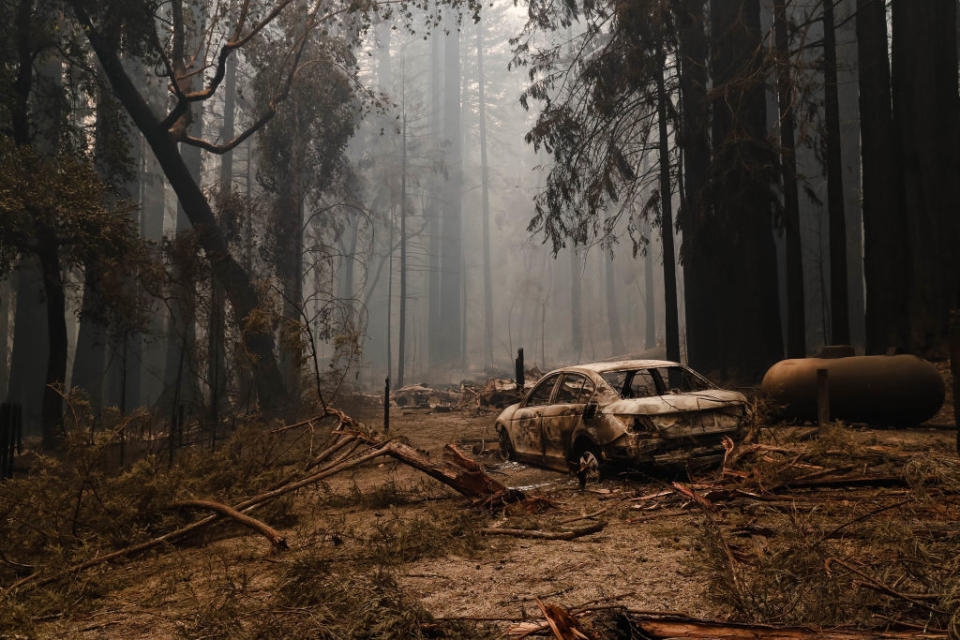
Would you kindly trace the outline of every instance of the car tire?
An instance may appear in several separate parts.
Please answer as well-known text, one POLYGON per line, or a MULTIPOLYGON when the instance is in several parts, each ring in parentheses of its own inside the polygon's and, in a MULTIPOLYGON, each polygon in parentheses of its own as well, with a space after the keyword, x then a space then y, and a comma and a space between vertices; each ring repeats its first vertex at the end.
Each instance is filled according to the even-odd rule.
POLYGON ((581 489, 585 488, 588 478, 600 478, 601 453, 594 443, 588 442, 579 447, 574 459, 575 475, 577 475, 581 489))
POLYGON ((516 453, 509 435, 505 427, 499 427, 497 430, 500 450, 500 454, 503 460, 516 460, 516 453))

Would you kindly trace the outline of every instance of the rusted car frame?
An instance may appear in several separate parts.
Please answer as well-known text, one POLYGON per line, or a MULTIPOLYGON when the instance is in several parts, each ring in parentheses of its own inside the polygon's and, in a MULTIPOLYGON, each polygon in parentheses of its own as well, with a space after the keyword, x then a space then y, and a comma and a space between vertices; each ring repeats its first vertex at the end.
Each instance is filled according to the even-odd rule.
POLYGON ((709 465, 721 460, 723 436, 737 436, 745 414, 746 398, 738 392, 720 389, 692 370, 678 363, 654 360, 634 360, 608 363, 594 363, 558 369, 545 374, 520 402, 505 409, 497 418, 496 427, 503 451, 512 458, 564 471, 583 465, 613 463, 638 468, 679 464, 691 466, 709 465))

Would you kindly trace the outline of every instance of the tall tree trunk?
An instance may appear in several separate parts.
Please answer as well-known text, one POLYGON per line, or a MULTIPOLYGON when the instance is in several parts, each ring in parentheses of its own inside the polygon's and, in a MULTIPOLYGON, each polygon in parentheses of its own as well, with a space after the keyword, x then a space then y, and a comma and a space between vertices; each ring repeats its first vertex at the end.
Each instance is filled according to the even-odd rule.
POLYGON ((51 232, 47 232, 37 239, 40 246, 38 252, 41 265, 47 314, 48 340, 47 368, 43 396, 42 421, 42 446, 45 451, 57 448, 62 440, 62 394, 66 376, 67 342, 65 314, 66 312, 64 290, 59 258, 59 250, 56 236, 51 232))
POLYGON ((784 204, 784 222, 786 241, 787 301, 787 355, 792 358, 806 357, 806 331, 804 282, 800 228, 799 196, 797 175, 793 82, 791 75, 792 63, 789 50, 789 37, 786 13, 786 0, 774 0, 775 45, 777 54, 777 88, 779 112, 780 154, 784 204))
POLYGON ((608 322, 611 349, 614 355, 621 355, 625 354, 625 348, 620 319, 620 309, 619 300, 623 293, 617 291, 615 279, 615 263, 613 252, 608 256, 602 256, 604 265, 606 313, 608 322))
POLYGON ((960 173, 959 124, 956 33, 956 0, 926 0, 922 2, 893 0, 893 91, 894 131, 899 133, 900 159, 904 185, 904 201, 909 207, 906 236, 910 249, 909 297, 906 311, 910 320, 910 348, 923 353, 942 350, 947 332, 949 310, 957 306, 960 277, 958 265, 960 190, 957 178, 960 173))
POLYGON ((441 359, 448 366, 458 366, 461 362, 461 311, 462 299, 461 264, 462 260, 461 213, 462 177, 461 124, 461 103, 460 32, 457 24, 450 24, 450 32, 444 37, 444 139, 448 145, 446 157, 446 175, 443 204, 444 210, 441 229, 442 245, 440 260, 441 334, 441 359))
POLYGON ((643 292, 644 296, 645 328, 645 334, 644 345, 647 350, 653 349, 657 346, 656 331, 656 298, 654 294, 655 285, 654 276, 654 261, 653 256, 648 245, 645 251, 644 256, 644 285, 643 292))
MULTIPOLYGON (((177 206, 175 241, 176 247, 173 268, 173 300, 168 321, 167 351, 165 375, 165 392, 169 394, 174 404, 186 406, 188 412, 197 410, 201 401, 198 383, 196 332, 196 312, 197 294, 195 276, 189 268, 195 257, 187 253, 192 244, 192 222, 185 211, 186 205, 180 200, 177 206)), ((206 8, 197 0, 183 0, 188 9, 185 16, 187 51, 200 50, 206 18, 206 8)), ((193 182, 199 186, 202 177, 203 161, 202 150, 198 147, 181 144, 180 154, 193 182)), ((202 138, 204 109, 202 101, 189 105, 190 116, 187 128, 188 135, 202 138)), ((200 87, 203 75, 196 73, 187 80, 187 88, 192 91, 200 87)), ((188 68, 189 71, 198 72, 198 68, 188 68)), ((175 405, 173 411, 180 411, 175 405)))
POLYGON ((712 298, 715 294, 711 279, 715 269, 711 264, 714 248, 708 226, 711 222, 705 199, 710 160, 708 132, 707 73, 707 40, 705 32, 704 0, 682 0, 678 5, 678 27, 680 58, 681 123, 678 140, 683 150, 683 166, 684 188, 681 207, 678 217, 683 236, 681 255, 684 268, 684 291, 686 318, 687 355, 691 364, 708 372, 717 366, 717 338, 711 312, 712 298))
POLYGON ((485 30, 484 22, 477 22, 476 38, 477 60, 478 106, 481 171, 482 237, 484 290, 484 337, 483 348, 484 366, 487 370, 493 363, 493 289, 491 271, 489 180, 489 172, 487 152, 486 114, 485 93, 485 82, 483 64, 483 55, 485 30))
MULTIPOLYGON (((440 278, 440 260, 443 249, 441 236, 440 215, 440 202, 442 202, 442 187, 439 175, 435 172, 428 177, 429 193, 427 199, 425 216, 427 220, 429 244, 428 252, 427 341, 427 357, 431 367, 441 362, 441 335, 443 320, 442 316, 440 278)), ((430 132, 432 140, 440 140, 442 134, 441 119, 441 62, 439 30, 433 29, 430 38, 431 49, 430 64, 430 132)), ((441 152, 438 145, 436 153, 441 152)))
POLYGON ((672 207, 672 195, 667 114, 667 101, 669 97, 665 89, 663 69, 666 62, 661 43, 658 55, 659 70, 656 79, 657 91, 658 137, 661 217, 660 224, 663 256, 666 358, 670 361, 679 361, 680 357, 676 269, 672 207))
POLYGON ((850 332, 847 259, 846 254, 847 240, 844 204, 843 176, 837 80, 835 28, 833 2, 827 0, 823 5, 823 60, 825 115, 825 139, 827 170, 828 204, 830 225, 831 341, 836 344, 849 344, 850 332))
POLYGON ((41 425, 45 375, 49 348, 46 305, 43 289, 44 284, 38 258, 28 255, 21 260, 15 272, 16 300, 14 315, 13 343, 10 362, 10 376, 7 399, 22 406, 25 432, 35 431, 41 425))
POLYGON ((8 390, 9 372, 8 344, 9 340, 9 324, 10 302, 12 291, 11 285, 9 277, 4 277, 0 282, 0 398, 5 398, 8 390))
POLYGON ((766 141, 766 106, 758 0, 711 0, 711 32, 713 39, 711 66, 714 86, 713 131, 714 150, 711 187, 716 223, 709 228, 709 242, 715 246, 718 260, 710 264, 716 275, 713 317, 716 324, 721 374, 754 380, 772 363, 783 356, 777 276, 776 255, 771 224, 772 196, 771 185, 777 182, 775 158, 766 141))
MULTIPOLYGON (((159 245, 162 241, 165 212, 165 182, 163 172, 154 155, 150 153, 141 135, 138 141, 144 163, 143 174, 141 179, 142 187, 140 218, 140 235, 145 240, 159 245)), ((141 354, 141 382, 140 397, 143 404, 152 405, 159 399, 162 389, 166 353, 164 317, 160 312, 161 304, 158 300, 152 300, 156 312, 149 315, 146 338, 142 341, 141 354)), ((164 104, 167 91, 157 78, 150 78, 140 87, 155 110, 164 104)))
MULTIPOLYGON (((219 421, 221 408, 226 399, 225 317, 225 294, 222 285, 214 278, 211 282, 211 295, 208 334, 208 367, 207 378, 210 391, 209 418, 211 427, 215 429, 219 421)), ((235 134, 235 112, 237 92, 237 62, 234 56, 227 61, 225 75, 223 118, 221 133, 221 140, 232 140, 235 134)), ((219 177, 222 208, 220 223, 225 226, 228 236, 235 236, 237 221, 231 207, 225 206, 232 192, 233 168, 233 150, 221 156, 220 173, 219 177), (231 217, 228 221, 222 218, 225 214, 231 217)))
MULTIPOLYGON (((571 301, 570 309, 571 327, 571 343, 575 362, 579 362, 582 356, 583 348, 582 303, 582 295, 581 286, 582 276, 579 252, 576 246, 571 246, 569 254, 570 258, 570 279, 571 301)), ((526 320, 524 316, 524 324, 527 325, 526 320)))
POLYGON ((864 264, 866 287, 867 353, 884 353, 889 347, 907 344, 907 314, 903 313, 902 302, 907 299, 906 277, 911 268, 908 258, 902 184, 893 122, 888 49, 886 8, 884 0, 857 0, 856 21, 859 70, 859 85, 864 231, 864 264))
POLYGON ((247 321, 260 304, 259 296, 248 275, 231 255, 208 201, 191 174, 169 133, 160 128, 160 122, 127 76, 114 50, 109 47, 99 32, 93 27, 79 2, 73 2, 73 7, 85 29, 86 35, 105 70, 116 95, 145 137, 198 235, 199 241, 236 314, 246 347, 254 357, 255 379, 262 408, 269 413, 286 404, 287 396, 274 355, 274 338, 268 330, 259 331, 246 326, 247 321))
POLYGON ((407 234, 406 229, 407 207, 407 188, 406 184, 407 172, 407 123, 405 99, 405 78, 404 76, 403 99, 402 130, 400 212, 400 291, 398 349, 398 363, 397 386, 403 386, 406 361, 406 348, 407 264, 407 234))

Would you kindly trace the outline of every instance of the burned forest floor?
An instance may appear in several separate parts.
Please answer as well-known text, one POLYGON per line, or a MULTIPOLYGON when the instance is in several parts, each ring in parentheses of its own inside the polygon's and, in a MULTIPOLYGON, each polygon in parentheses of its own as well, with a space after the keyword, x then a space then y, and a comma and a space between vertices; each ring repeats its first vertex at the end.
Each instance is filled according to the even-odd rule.
MULTIPOLYGON (((856 629, 918 637, 956 637, 960 594, 960 472, 955 431, 942 424, 906 430, 769 425, 761 414, 746 440, 733 446, 724 467, 695 476, 646 472, 610 473, 581 489, 573 476, 501 459, 493 427, 496 411, 393 409, 389 434, 440 460, 448 443, 482 465, 488 477, 542 500, 494 509, 462 496, 402 461, 381 457, 305 485, 254 514, 281 534, 284 549, 234 523, 219 524, 142 554, 69 574, 25 592, 5 592, 0 601, 0 638, 490 638, 552 633, 538 599, 570 614, 587 637, 663 637, 629 617, 682 615, 693 619, 856 629), (540 539, 538 533, 571 533, 570 539, 540 539), (500 536, 496 529, 520 531, 500 536)), ((46 466, 33 505, 17 504, 27 493, 22 479, 0 485, 3 511, 2 587, 31 572, 50 571, 158 534, 204 515, 162 507, 175 499, 213 497, 225 502, 277 486, 328 441, 331 425, 323 421, 263 437, 258 444, 228 443, 219 455, 198 453, 171 485, 162 479, 177 472, 142 459, 119 481, 95 470, 57 485, 52 475, 73 473, 61 463, 46 466), (189 474, 207 474, 204 483, 192 483, 189 474)), ((369 426, 381 424, 376 408, 352 407, 349 413, 369 426)))

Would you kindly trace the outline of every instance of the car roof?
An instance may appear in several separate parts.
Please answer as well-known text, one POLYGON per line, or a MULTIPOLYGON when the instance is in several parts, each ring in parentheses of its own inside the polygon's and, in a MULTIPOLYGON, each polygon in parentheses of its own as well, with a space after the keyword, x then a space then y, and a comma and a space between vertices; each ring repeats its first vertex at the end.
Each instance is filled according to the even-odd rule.
POLYGON ((598 374, 614 371, 638 369, 671 366, 680 366, 680 363, 669 361, 645 359, 646 360, 627 360, 604 362, 588 363, 559 368, 550 373, 569 371, 585 370, 598 374))

